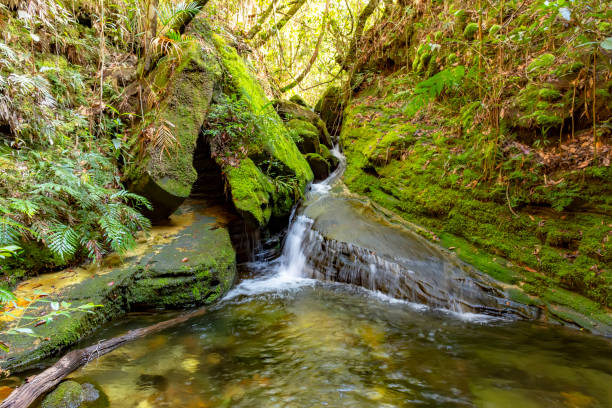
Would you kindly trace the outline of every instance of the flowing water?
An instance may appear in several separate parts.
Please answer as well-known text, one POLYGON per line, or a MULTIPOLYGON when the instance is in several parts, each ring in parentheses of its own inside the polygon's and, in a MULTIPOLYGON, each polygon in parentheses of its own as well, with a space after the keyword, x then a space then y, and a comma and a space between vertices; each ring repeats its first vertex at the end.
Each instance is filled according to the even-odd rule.
MULTIPOLYGON (((131 343, 87 365, 71 376, 99 385, 114 407, 511 407, 612 407, 612 345, 610 340, 521 318, 537 318, 537 311, 509 301, 496 283, 427 243, 416 234, 375 211, 369 204, 349 195, 336 180, 343 166, 326 181, 313 186, 307 199, 294 216, 284 244, 282 256, 245 265, 242 279, 234 289, 206 315, 168 332, 131 343)), ((107 327, 97 335, 103 339, 163 317, 139 315, 107 327)))

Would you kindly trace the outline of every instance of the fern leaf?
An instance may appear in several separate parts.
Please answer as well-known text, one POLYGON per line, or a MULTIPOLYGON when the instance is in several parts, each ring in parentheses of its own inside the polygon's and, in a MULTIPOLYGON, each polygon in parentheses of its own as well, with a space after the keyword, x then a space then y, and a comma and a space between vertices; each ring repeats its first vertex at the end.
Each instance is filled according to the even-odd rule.
POLYGON ((55 224, 50 228, 50 232, 46 238, 48 248, 55 254, 59 256, 63 260, 68 259, 75 254, 79 246, 79 236, 73 228, 67 225, 61 224, 55 224))

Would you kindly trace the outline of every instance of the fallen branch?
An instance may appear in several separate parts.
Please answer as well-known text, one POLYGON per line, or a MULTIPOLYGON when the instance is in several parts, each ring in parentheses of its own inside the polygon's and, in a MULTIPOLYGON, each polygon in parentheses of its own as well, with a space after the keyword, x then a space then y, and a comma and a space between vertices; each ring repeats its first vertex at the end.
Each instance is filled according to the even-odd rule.
POLYGON ((27 408, 35 402, 37 398, 53 388, 69 374, 93 360, 129 342, 175 326, 202 315, 207 311, 204 307, 188 313, 144 328, 132 330, 121 336, 113 338, 91 346, 69 352, 52 366, 41 373, 29 379, 29 381, 16 389, 0 404, 0 408, 27 408))

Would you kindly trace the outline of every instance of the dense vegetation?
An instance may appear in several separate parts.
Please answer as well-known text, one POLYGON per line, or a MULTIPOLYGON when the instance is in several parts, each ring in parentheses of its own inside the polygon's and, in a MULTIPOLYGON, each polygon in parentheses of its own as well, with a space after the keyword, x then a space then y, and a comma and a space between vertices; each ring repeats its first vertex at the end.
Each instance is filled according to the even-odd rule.
POLYGON ((188 196, 198 176, 192 162, 197 143, 204 139, 219 171, 228 205, 253 228, 262 228, 272 219, 286 217, 308 182, 328 173, 333 164, 330 133, 343 146, 349 163, 345 178, 348 187, 426 228, 424 235, 456 250, 460 256, 515 288, 517 299, 538 304, 532 295, 603 316, 612 304, 612 258, 609 241, 612 222, 611 133, 612 79, 610 72, 612 17, 608 3, 596 0, 481 0, 477 1, 395 0, 287 0, 173 1, 4 0, 0 5, 0 269, 7 287, 24 276, 90 260, 96 262, 111 251, 123 253, 135 244, 135 234, 148 229, 161 208, 150 185, 164 189, 165 217, 188 196), (579 301, 559 287, 586 296, 579 301))

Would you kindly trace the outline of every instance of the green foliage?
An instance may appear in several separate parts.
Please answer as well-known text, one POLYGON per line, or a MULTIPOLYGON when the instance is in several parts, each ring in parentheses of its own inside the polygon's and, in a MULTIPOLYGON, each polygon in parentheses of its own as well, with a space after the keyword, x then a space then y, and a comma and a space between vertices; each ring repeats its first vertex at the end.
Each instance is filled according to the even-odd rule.
POLYGON ((423 81, 418 83, 413 91, 398 93, 397 98, 401 98, 410 93, 411 97, 404 109, 404 114, 409 117, 413 116, 436 98, 445 90, 451 90, 459 87, 465 75, 465 68, 461 66, 446 69, 423 81))
POLYGON ((248 156, 250 149, 259 149, 262 142, 261 137, 262 121, 267 120, 265 115, 259 116, 252 112, 247 101, 232 94, 223 101, 212 106, 207 117, 203 130, 203 134, 210 143, 212 157, 223 165, 238 166, 241 160, 248 156))
POLYGON ((474 40, 475 36, 478 31, 478 24, 476 23, 468 23, 463 32, 463 36, 465 39, 469 41, 474 40))
POLYGON ((555 55, 548 53, 546 53, 539 56, 529 63, 527 67, 527 73, 531 75, 538 75, 542 73, 547 69, 553 65, 555 61, 555 55))
POLYGON ((10 152, 5 150, 0 157, 15 163, 15 167, 7 168, 0 180, 0 189, 3 193, 0 203, 0 210, 5 213, 0 219, 0 245, 18 245, 24 241, 40 241, 63 263, 83 255, 93 260, 98 260, 108 251, 124 252, 134 244, 134 233, 150 228, 150 222, 134 208, 151 209, 147 200, 124 190, 118 185, 112 162, 98 153, 81 151, 56 153, 44 153, 33 151, 10 152))

